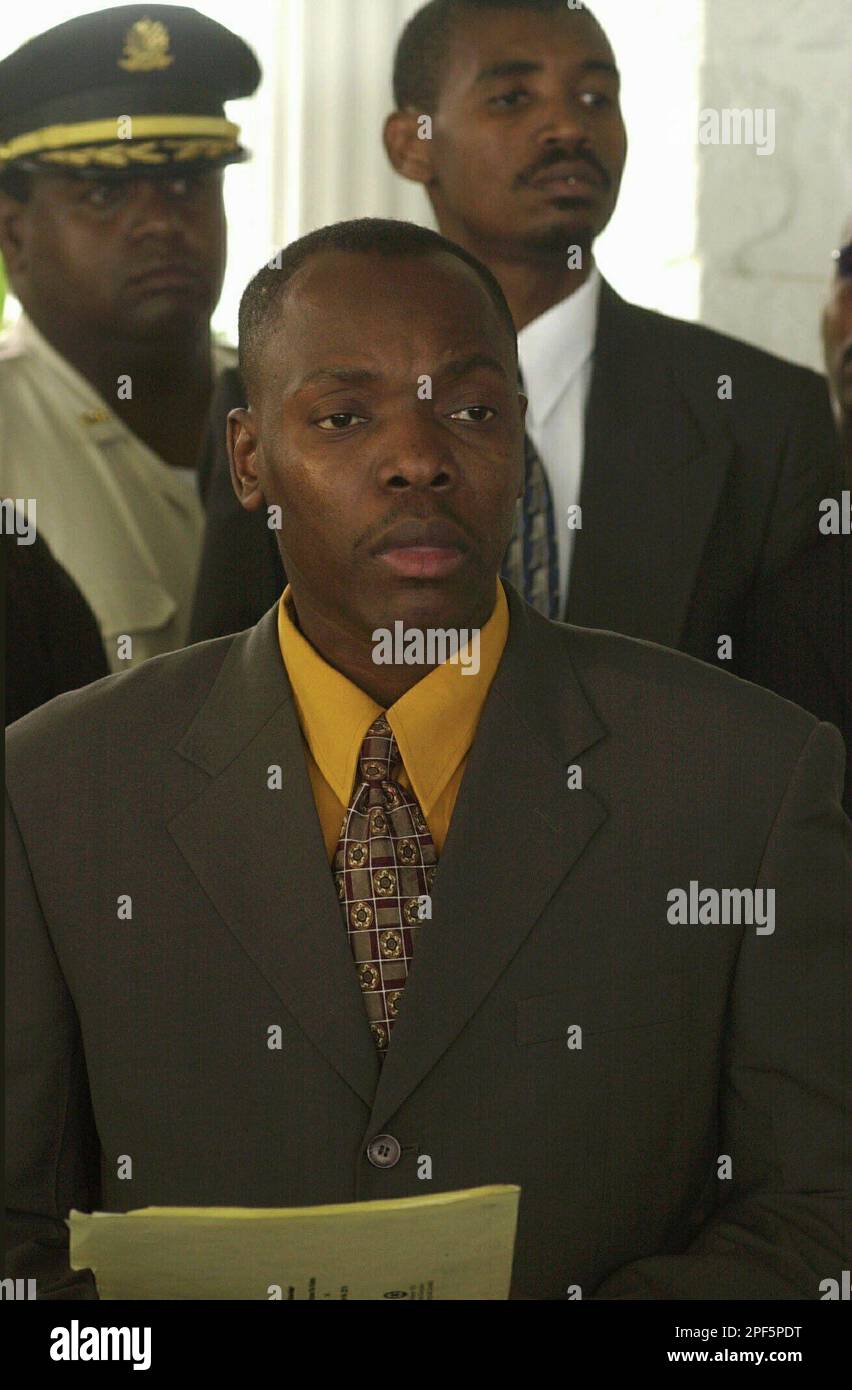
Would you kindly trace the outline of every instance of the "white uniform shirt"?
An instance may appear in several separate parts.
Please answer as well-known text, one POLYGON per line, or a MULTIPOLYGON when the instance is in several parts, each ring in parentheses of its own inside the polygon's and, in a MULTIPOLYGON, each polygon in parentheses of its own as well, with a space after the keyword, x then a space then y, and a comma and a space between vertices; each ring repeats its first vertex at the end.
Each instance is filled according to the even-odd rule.
MULTIPOLYGON (((125 670, 153 655, 175 650, 186 644, 201 550, 204 516, 194 471, 168 466, 124 424, 83 376, 46 341, 24 314, 0 343, 0 496, 24 499, 26 511, 36 499, 36 528, 87 599, 97 619, 111 671, 125 670), (132 659, 118 659, 117 637, 132 637, 132 659)), ((236 361, 233 349, 213 346, 216 373, 236 361)))
POLYGON ((518 335, 519 354, 529 402, 526 420, 527 431, 540 454, 550 485, 555 510, 560 582, 560 614, 564 611, 568 591, 575 530, 568 527, 569 508, 579 503, 583 464, 585 413, 592 373, 601 277, 595 265, 582 287, 528 324, 518 335))

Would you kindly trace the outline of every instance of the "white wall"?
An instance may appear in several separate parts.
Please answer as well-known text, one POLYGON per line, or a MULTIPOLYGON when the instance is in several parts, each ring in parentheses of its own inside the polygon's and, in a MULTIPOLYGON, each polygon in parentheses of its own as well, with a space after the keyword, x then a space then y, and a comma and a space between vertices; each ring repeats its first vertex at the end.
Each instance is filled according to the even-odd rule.
POLYGON ((622 103, 629 141, 628 158, 616 213, 597 245, 597 258, 603 274, 630 300, 689 320, 699 317, 700 264, 697 251, 698 160, 694 134, 699 106, 699 80, 705 0, 594 0, 590 6, 610 38, 622 76, 622 103))
POLYGON ((818 334, 821 307, 832 270, 829 254, 852 207, 850 150, 852 146, 852 103, 849 98, 852 69, 852 6, 843 0, 706 0, 705 44, 701 76, 701 105, 705 108, 767 108, 776 110, 775 153, 761 158, 744 146, 702 147, 699 171, 699 216, 702 320, 802 363, 823 369, 818 334))

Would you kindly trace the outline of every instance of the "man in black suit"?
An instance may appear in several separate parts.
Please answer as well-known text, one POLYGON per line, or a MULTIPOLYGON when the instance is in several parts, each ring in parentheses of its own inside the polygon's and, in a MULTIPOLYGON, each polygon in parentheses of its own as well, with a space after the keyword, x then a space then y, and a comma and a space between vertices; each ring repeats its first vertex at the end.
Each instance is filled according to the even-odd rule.
POLYGON ((733 641, 737 656, 735 669, 757 684, 773 690, 827 722, 833 723, 845 737, 847 752, 844 809, 852 817, 852 633, 852 536, 841 534, 822 534, 817 544, 801 554, 780 573, 769 576, 756 586, 745 603, 739 629, 733 641), (835 582, 839 568, 841 584, 835 582))
MULTIPOLYGON (((518 329, 532 419, 527 448, 526 538, 521 507, 505 573, 540 610, 579 624, 607 628, 669 645, 730 670, 738 654, 723 640, 735 636, 745 596, 760 578, 778 571, 818 537, 819 502, 839 488, 839 463, 826 386, 817 375, 719 334, 627 304, 597 274, 591 247, 615 208, 626 150, 614 58, 606 37, 587 10, 570 10, 562 0, 434 0, 415 15, 400 40, 394 74, 397 108, 385 125, 386 150, 400 175, 423 183, 443 233, 485 262, 502 284, 518 329)), ((223 451, 208 499, 208 540, 191 633, 194 641, 258 618, 284 583, 271 534, 266 536, 263 574, 250 554, 267 518, 240 516, 223 451)))
MULTIPOLYGON (((848 751, 844 807, 852 816, 852 559, 851 509, 842 495, 839 506, 823 508, 818 542, 779 571, 763 578, 748 597, 734 644, 736 671, 806 708, 820 719, 834 723, 844 735, 848 751)), ((822 330, 826 366, 844 461, 848 470, 847 489, 852 486, 852 230, 852 220, 846 226, 840 249, 835 254, 836 267, 823 313, 822 330)))
POLYGON ((109 669, 96 620, 87 602, 64 568, 57 562, 45 540, 37 534, 25 543, 4 528, 0 537, 5 586, 2 605, 5 627, 0 642, 5 659, 4 684, 6 726, 58 695, 107 676, 109 669))
POLYGON ((848 218, 844 228, 839 248, 834 252, 835 271, 823 313, 821 326, 825 361, 849 485, 852 486, 852 218, 848 218))
POLYGON ((366 220, 312 233, 255 276, 240 305, 240 348, 251 406, 229 416, 230 463, 244 508, 280 508, 279 542, 291 585, 253 629, 153 659, 35 711, 7 733, 7 1183, 10 1277, 37 1277, 40 1297, 94 1297, 92 1276, 67 1268, 67 1208, 122 1210, 153 1205, 287 1206, 399 1197, 506 1181, 522 1187, 511 1296, 538 1299, 819 1299, 848 1262, 843 1243, 843 967, 850 885, 850 827, 839 806, 843 753, 838 731, 768 692, 657 645, 548 621, 497 577, 523 481, 523 412, 512 318, 496 281, 463 250, 421 227, 366 220), (436 633, 465 632, 478 669, 427 656, 436 633), (380 633, 401 624, 406 646, 390 661, 380 633))

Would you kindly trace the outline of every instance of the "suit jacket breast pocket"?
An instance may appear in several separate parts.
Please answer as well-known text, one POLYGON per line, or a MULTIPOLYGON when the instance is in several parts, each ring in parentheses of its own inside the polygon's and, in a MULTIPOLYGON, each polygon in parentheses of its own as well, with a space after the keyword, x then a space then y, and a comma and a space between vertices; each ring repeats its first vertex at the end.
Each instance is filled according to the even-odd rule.
POLYGON ((625 1033, 662 1025, 678 1025, 683 1019, 683 976, 681 972, 662 972, 651 982, 633 980, 629 986, 619 987, 617 981, 606 986, 576 985, 554 992, 519 1000, 516 1006, 516 1041, 523 1046, 566 1037, 569 1028, 579 1024, 585 1037, 615 1032, 625 1033))

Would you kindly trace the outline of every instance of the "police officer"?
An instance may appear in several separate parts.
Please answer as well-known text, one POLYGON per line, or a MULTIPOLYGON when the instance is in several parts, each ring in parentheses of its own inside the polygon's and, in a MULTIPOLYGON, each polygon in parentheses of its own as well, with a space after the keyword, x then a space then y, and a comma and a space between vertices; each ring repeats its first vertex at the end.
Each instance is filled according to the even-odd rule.
POLYGON ((225 28, 191 9, 165 5, 131 5, 77 17, 36 37, 0 63, 0 252, 24 314, 0 346, 0 494, 36 508, 39 531, 95 612, 112 671, 185 644, 204 521, 196 480, 214 383, 235 354, 212 344, 209 319, 221 292, 226 252, 222 167, 245 158, 237 127, 225 117, 224 101, 253 94, 261 75, 249 46, 225 28))

